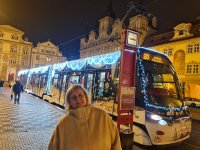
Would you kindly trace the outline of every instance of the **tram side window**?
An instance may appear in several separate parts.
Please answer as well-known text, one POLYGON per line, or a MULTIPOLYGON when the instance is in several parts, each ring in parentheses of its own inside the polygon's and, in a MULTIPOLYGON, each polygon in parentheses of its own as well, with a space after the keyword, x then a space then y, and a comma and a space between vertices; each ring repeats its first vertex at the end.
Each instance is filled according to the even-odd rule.
POLYGON ((54 88, 57 88, 58 78, 58 74, 55 74, 53 78, 53 82, 52 83, 54 88))
POLYGON ((104 86, 105 78, 105 72, 101 72, 100 74, 99 83, 99 88, 98 95, 99 97, 103 97, 104 86))

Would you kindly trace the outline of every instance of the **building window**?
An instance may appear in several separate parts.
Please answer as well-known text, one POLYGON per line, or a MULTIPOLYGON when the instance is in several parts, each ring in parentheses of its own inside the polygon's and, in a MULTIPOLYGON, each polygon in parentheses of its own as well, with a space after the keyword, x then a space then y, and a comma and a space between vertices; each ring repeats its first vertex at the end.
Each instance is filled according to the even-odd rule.
POLYGON ((193 74, 198 74, 199 72, 199 65, 195 64, 197 65, 193 65, 193 74))
POLYGON ((200 43, 197 43, 193 44, 189 44, 188 47, 187 52, 190 53, 199 53, 200 51, 200 43))
POLYGON ((4 35, 1 31, 0 33, 0 37, 3 37, 4 35))
POLYGON ((17 53, 17 47, 15 47, 11 46, 10 51, 12 53, 17 53))
POLYGON ((192 53, 193 51, 193 45, 191 44, 188 45, 188 50, 187 51, 188 53, 192 53))
POLYGON ((145 22, 142 22, 141 29, 146 30, 146 26, 145 22))
POLYGON ((39 60, 40 59, 40 55, 36 55, 36 60, 39 60))
POLYGON ((187 74, 199 74, 199 64, 188 64, 187 67, 187 74))
POLYGON ((22 61, 22 65, 25 66, 27 66, 27 61, 22 61))
POLYGON ((2 47, 3 47, 1 43, 0 45, 0 53, 2 51, 2 47))
POLYGON ((171 48, 166 48, 163 50, 164 51, 162 52, 168 56, 172 56, 172 53, 173 49, 171 48))
POLYGON ((11 59, 10 62, 10 64, 16 64, 16 59, 11 59))
POLYGON ((46 50, 46 54, 50 54, 52 52, 50 50, 46 50))
POLYGON ((24 55, 28 55, 28 49, 27 48, 23 48, 22 53, 24 55))
POLYGON ((52 54, 55 55, 57 53, 54 51, 52 51, 52 54))
POLYGON ((192 65, 187 65, 187 74, 191 74, 192 72, 192 65))
POLYGON ((11 36, 11 39, 16 40, 18 40, 18 36, 14 34, 14 35, 11 36))
POLYGON ((200 44, 198 43, 196 44, 194 44, 194 54, 196 52, 200 52, 200 44))
POLYGON ((184 35, 184 31, 183 30, 179 30, 179 32, 178 30, 179 36, 184 35))
POLYGON ((44 53, 44 49, 41 49, 41 53, 44 53))
POLYGON ((51 61, 51 57, 47 56, 46 57, 46 61, 49 62, 51 61))

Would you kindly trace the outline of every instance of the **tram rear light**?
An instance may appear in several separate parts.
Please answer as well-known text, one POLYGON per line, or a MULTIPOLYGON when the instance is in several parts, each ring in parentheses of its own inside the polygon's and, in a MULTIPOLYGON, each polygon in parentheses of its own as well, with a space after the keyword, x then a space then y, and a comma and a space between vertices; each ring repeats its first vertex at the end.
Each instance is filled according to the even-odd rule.
POLYGON ((164 135, 164 132, 159 130, 157 130, 156 133, 158 135, 164 135))

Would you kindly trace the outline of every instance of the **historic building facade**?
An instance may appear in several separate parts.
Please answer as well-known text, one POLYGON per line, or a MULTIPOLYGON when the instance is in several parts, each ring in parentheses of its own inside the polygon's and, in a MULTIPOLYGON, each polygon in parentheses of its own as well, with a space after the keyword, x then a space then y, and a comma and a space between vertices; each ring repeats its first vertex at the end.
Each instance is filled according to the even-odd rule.
POLYGON ((9 25, 0 25, 0 79, 7 81, 14 80, 19 70, 26 69, 27 69, 31 66, 29 66, 30 62, 30 57, 32 45, 32 43, 27 41, 28 40, 23 40, 23 38, 24 32, 21 31, 9 25))
POLYGON ((192 23, 183 23, 179 24, 170 31, 162 33, 157 33, 153 34, 145 39, 143 46, 151 48, 166 54, 170 59, 175 67, 176 70, 180 79, 184 84, 185 82, 185 96, 187 97, 191 97, 200 99, 200 45, 200 20, 198 20, 192 23))
POLYGON ((48 41, 36 44, 38 45, 32 49, 31 58, 31 68, 35 68, 36 67, 48 65, 52 64, 59 63, 66 61, 66 58, 62 56, 62 53, 60 52, 58 47, 54 45, 51 41, 48 40, 48 41))
MULTIPOLYGON (((120 45, 121 31, 123 27, 124 24, 122 20, 118 19, 114 19, 110 14, 110 16, 108 15, 99 20, 99 28, 97 32, 94 31, 94 30, 90 32, 88 38, 85 37, 80 39, 80 58, 84 58, 92 56, 99 55, 116 51, 120 51, 120 45)), ((143 41, 144 37, 155 31, 156 26, 157 24, 156 19, 154 16, 150 21, 149 18, 143 15, 139 14, 138 14, 130 18, 129 18, 129 23, 128 28, 138 32, 139 34, 139 45, 141 45, 143 41)))

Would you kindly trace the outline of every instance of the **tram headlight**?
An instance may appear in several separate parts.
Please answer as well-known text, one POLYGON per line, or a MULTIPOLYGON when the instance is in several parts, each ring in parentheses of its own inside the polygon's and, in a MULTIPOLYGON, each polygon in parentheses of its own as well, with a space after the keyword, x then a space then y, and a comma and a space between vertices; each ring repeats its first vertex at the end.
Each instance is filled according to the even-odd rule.
POLYGON ((162 120, 162 117, 158 115, 153 114, 152 116, 151 114, 151 118, 154 120, 158 120, 156 121, 162 120))
POLYGON ((167 125, 168 124, 167 121, 163 120, 159 120, 159 124, 162 125, 167 125))

